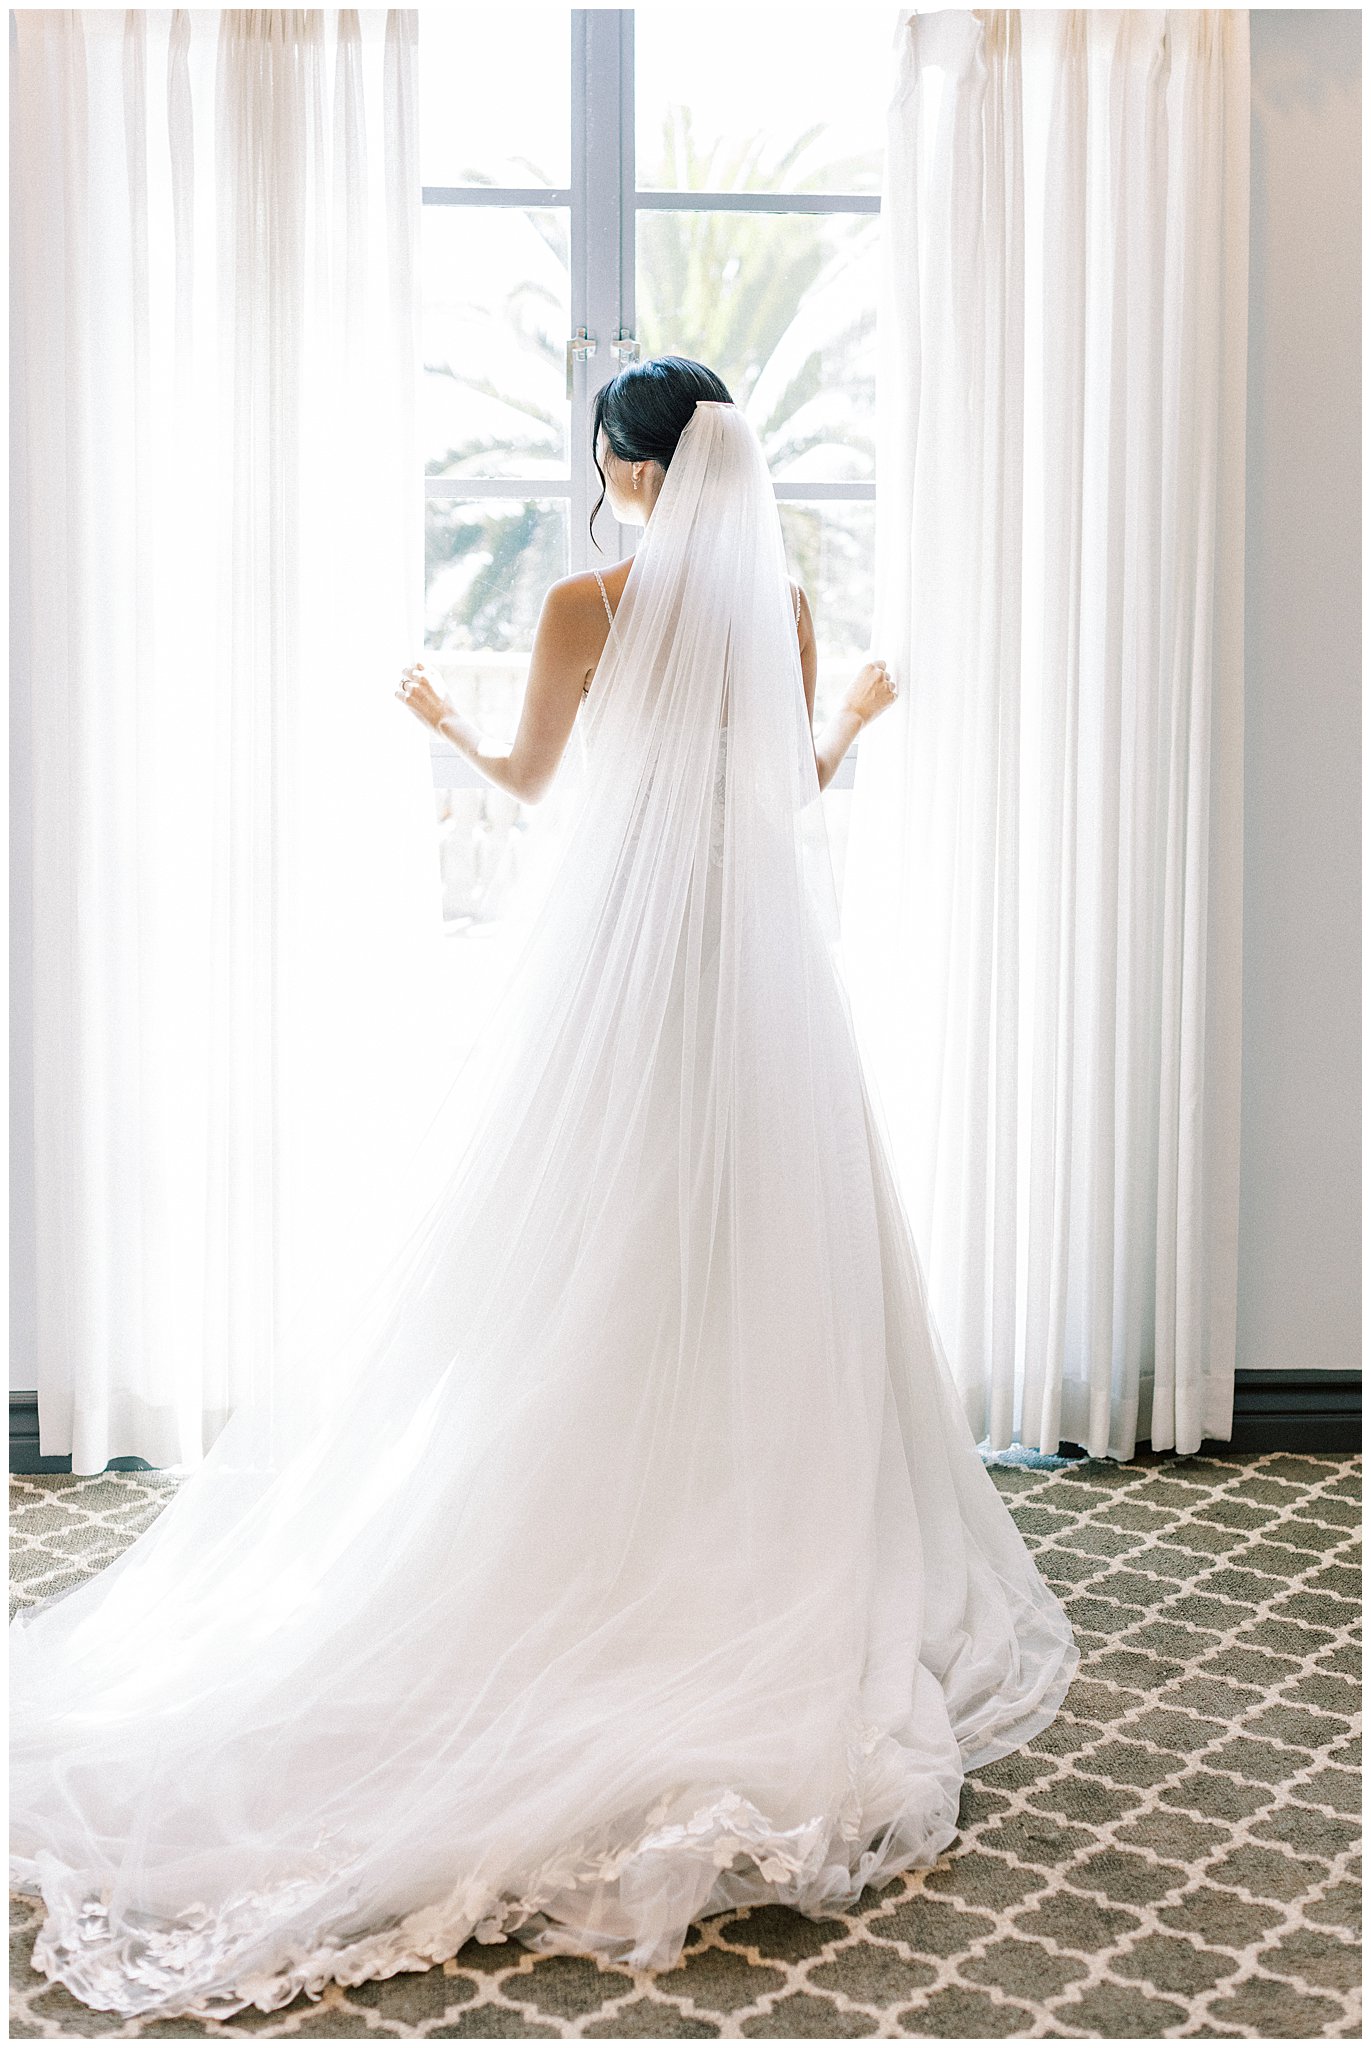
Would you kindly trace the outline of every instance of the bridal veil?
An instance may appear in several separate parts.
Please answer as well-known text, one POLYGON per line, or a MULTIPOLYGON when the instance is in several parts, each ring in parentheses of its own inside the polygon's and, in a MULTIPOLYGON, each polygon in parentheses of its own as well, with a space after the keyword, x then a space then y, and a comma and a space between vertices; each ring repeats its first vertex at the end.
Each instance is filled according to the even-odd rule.
POLYGON ((952 1389, 863 1075, 835 962, 836 917, 779 520, 759 442, 733 406, 700 402, 682 435, 634 562, 585 709, 586 768, 558 867, 427 1163, 428 1191, 392 1257, 302 1337, 292 1386, 238 1413, 153 1526, 96 1579, 20 1614, 12 1627, 13 1871, 48 1907, 34 1961, 91 2005, 128 2014, 227 2014, 445 1959, 473 1934, 668 1969, 700 1914, 766 1899, 816 1915, 948 1846, 965 1769, 1023 1743, 1056 1712, 1075 1659, 1070 1633, 984 1471, 952 1389), (311 1398, 323 1375, 335 1391, 320 1424, 311 1398))

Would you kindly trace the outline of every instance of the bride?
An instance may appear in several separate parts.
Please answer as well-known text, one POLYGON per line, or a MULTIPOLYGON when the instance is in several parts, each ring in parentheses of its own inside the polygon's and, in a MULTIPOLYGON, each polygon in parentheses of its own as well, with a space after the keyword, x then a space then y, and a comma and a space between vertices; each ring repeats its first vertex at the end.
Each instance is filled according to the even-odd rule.
POLYGON ((646 522, 632 560, 548 594, 514 744, 495 749, 411 667, 398 694, 504 789, 533 800, 546 790, 578 720, 587 763, 559 863, 480 1045, 461 1141, 415 1225, 314 1345, 331 1375, 327 1402, 283 1389, 238 1411, 158 1520, 103 1573, 20 1613, 12 1625, 12 1873, 47 1908, 33 1962, 90 2006, 131 2016, 222 2016, 441 1962, 474 1936, 669 1970, 701 1915, 766 1901, 818 1918, 953 1842, 963 1773, 1024 1744, 1056 1714, 1076 1663, 1071 1633, 983 1468, 948 1373, 848 1019, 819 793, 858 728, 892 700, 881 664, 866 664, 819 741, 812 734, 815 644, 804 597, 788 580, 775 500, 757 438, 713 372, 666 357, 625 369, 596 403, 597 459, 616 513, 646 522))

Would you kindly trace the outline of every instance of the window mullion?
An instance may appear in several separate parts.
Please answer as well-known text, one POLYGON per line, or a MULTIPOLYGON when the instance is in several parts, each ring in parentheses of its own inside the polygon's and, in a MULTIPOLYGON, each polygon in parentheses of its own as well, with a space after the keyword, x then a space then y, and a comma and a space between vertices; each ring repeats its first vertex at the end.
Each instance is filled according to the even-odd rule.
MULTIPOLYGON (((569 247, 570 264, 569 303, 571 330, 590 329, 588 313, 588 184, 590 71, 594 52, 590 10, 576 9, 571 12, 570 110, 571 180, 569 247)), ((569 565, 573 571, 585 567, 583 534, 588 507, 586 468, 581 450, 589 365, 577 362, 572 371, 572 401, 569 420, 570 526, 568 535, 569 565)))
POLYGON ((632 10, 599 8, 576 10, 573 17, 572 325, 585 328, 596 344, 593 354, 573 372, 570 562, 576 570, 626 551, 627 533, 604 511, 596 525, 605 554, 594 549, 587 530, 588 515, 600 488, 590 455, 590 415, 595 394, 621 367, 613 351, 619 337, 624 289, 624 193, 633 176, 631 139, 625 168, 625 104, 632 109, 632 10))
POLYGON ((620 50, 619 145, 619 301, 617 309, 618 333, 636 337, 636 86, 634 40, 635 17, 632 8, 624 8, 618 15, 620 50))

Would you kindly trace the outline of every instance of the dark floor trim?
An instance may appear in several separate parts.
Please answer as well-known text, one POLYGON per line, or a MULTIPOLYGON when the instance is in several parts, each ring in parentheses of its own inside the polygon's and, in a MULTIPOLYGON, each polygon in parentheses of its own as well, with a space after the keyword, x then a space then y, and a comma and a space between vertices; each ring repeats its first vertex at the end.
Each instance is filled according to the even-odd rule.
MULTIPOLYGON (((10 1469, 11 1474, 67 1473, 71 1471, 71 1456, 40 1456, 37 1399, 36 1392, 11 1390, 9 1398, 10 1438, 10 1469)), ((148 1470, 155 1469, 143 1458, 122 1456, 111 1459, 105 1470, 148 1470)))
POLYGON ((1235 1376, 1233 1432, 1229 1443, 1204 1449, 1320 1451, 1355 1452, 1362 1446, 1361 1370, 1315 1371, 1269 1371, 1239 1370, 1235 1376))
MULTIPOLYGON (((1361 1374, 1359 1370, 1270 1372, 1241 1370, 1235 1376, 1233 1431, 1231 1440, 1206 1442, 1201 1449, 1207 1454, 1277 1450, 1316 1452, 1354 1452, 1361 1446, 1361 1374)), ((10 1472, 18 1474, 70 1472, 71 1458, 39 1455, 37 1400, 34 1392, 10 1392, 10 1472)), ((106 1468, 112 1470, 149 1470, 148 1461, 135 1457, 115 1457, 106 1468)))

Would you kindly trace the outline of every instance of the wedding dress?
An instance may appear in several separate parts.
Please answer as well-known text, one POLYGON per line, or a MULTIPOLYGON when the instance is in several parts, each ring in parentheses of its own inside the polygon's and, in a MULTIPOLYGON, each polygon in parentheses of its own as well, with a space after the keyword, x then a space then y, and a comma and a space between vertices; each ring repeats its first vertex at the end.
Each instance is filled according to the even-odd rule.
POLYGON ((669 466, 584 709, 588 769, 561 863, 471 1071, 460 1146, 391 1263, 302 1351, 299 1374, 235 1416, 156 1522, 98 1577, 20 1613, 12 1625, 12 1872, 47 1907, 33 1961, 90 2006, 130 2015, 219 2015, 440 1962, 473 1936, 669 1969, 701 1915, 765 1900, 818 1917, 951 1844, 964 1772, 1023 1744, 1057 1712, 1077 1659, 1070 1632, 983 1467, 948 1374, 853 1036, 836 960, 836 916, 777 511, 757 437, 731 406, 700 403, 669 466))

